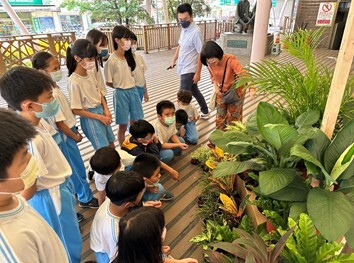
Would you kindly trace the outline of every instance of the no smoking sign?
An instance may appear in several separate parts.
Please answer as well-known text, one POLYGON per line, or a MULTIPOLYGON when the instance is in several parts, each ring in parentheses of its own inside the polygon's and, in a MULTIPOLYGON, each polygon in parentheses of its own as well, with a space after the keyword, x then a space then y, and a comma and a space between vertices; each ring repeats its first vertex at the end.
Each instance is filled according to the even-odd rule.
POLYGON ((320 4, 316 21, 316 26, 328 26, 326 27, 332 26, 334 14, 335 14, 336 6, 336 2, 325 2, 320 4))

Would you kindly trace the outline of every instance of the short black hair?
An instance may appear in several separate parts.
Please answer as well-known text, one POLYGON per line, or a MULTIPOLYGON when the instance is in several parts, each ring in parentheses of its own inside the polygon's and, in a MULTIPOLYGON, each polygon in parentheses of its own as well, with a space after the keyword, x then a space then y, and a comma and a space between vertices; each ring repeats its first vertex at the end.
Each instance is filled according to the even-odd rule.
POLYGON ((7 168, 12 164, 14 157, 22 147, 26 145, 29 140, 35 137, 36 133, 37 133, 35 129, 29 122, 13 111, 8 110, 4 109, 0 109, 0 125, 1 129, 0 144, 0 179, 4 179, 7 178, 7 168))
POLYGON ((224 52, 220 46, 214 41, 206 41, 203 46, 200 54, 200 58, 203 65, 207 66, 207 59, 213 58, 217 58, 220 60, 223 58, 224 52))
POLYGON ((136 34, 133 32, 132 31, 131 39, 135 41, 137 41, 138 40, 136 34))
POLYGON ((148 178, 150 178, 159 167, 160 167, 161 163, 159 159, 155 156, 151 154, 146 153, 142 153, 135 158, 132 169, 143 177, 148 178))
POLYGON ((153 125, 146 121, 141 119, 133 123, 130 127, 129 131, 133 138, 137 139, 140 138, 145 138, 149 133, 154 134, 155 132, 153 125))
POLYGON ((192 8, 190 4, 188 3, 182 3, 184 4, 180 4, 177 8, 177 13, 183 13, 188 12, 191 17, 193 14, 192 8))
POLYGON ((101 40, 101 44, 106 44, 106 37, 104 33, 96 29, 92 29, 87 33, 86 38, 86 39, 94 45, 96 46, 101 40))
POLYGON ((145 184, 142 176, 137 173, 133 171, 117 171, 110 177, 106 184, 105 189, 106 194, 112 203, 119 206, 125 203, 135 201, 140 192, 145 188, 145 184))
POLYGON ((176 111, 175 115, 176 119, 176 123, 181 123, 179 124, 186 125, 188 122, 188 115, 185 110, 181 109, 180 109, 176 111))
POLYGON ((67 69, 68 67, 68 71, 69 77, 75 70, 77 65, 77 61, 74 58, 75 55, 81 58, 81 59, 88 58, 96 58, 98 54, 97 49, 91 42, 86 39, 77 39, 74 43, 67 48, 66 61, 67 69))
POLYGON ((32 67, 38 70, 40 69, 45 70, 49 65, 49 61, 54 58, 54 56, 48 52, 43 51, 39 51, 41 52, 38 52, 33 56, 31 61, 32 63, 32 67))
POLYGON ((156 106, 157 114, 161 116, 163 112, 163 110, 168 109, 175 109, 175 107, 173 103, 171 101, 167 100, 162 100, 164 101, 160 101, 156 106))
POLYGON ((101 148, 97 150, 91 158, 90 161, 90 165, 93 170, 98 173, 102 175, 110 175, 120 166, 121 160, 119 153, 114 149, 110 147, 106 146, 101 148))
POLYGON ((191 102, 192 98, 192 92, 188 90, 179 90, 177 94, 177 99, 180 101, 184 103, 188 103, 189 104, 191 102))
POLYGON ((17 66, 12 68, 5 73, 0 80, 0 94, 5 100, 13 109, 21 111, 21 103, 27 99, 36 102, 38 101, 38 97, 45 91, 49 91, 53 89, 56 85, 50 76, 35 69, 21 66, 17 66))

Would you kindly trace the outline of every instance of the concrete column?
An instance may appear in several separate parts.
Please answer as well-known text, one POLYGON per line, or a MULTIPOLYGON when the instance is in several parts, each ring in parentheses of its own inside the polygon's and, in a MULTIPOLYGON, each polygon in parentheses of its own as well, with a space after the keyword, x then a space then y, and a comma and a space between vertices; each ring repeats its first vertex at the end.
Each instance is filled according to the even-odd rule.
POLYGON ((267 36, 269 19, 271 6, 271 0, 260 0, 262 1, 257 1, 257 5, 255 21, 254 29, 253 34, 252 48, 251 57, 251 63, 259 62, 264 59, 265 53, 267 46, 267 36))
POLYGON ((26 35, 30 34, 25 26, 20 19, 16 13, 10 5, 7 0, 0 0, 4 9, 10 17, 11 19, 19 29, 21 34, 22 35, 26 35))

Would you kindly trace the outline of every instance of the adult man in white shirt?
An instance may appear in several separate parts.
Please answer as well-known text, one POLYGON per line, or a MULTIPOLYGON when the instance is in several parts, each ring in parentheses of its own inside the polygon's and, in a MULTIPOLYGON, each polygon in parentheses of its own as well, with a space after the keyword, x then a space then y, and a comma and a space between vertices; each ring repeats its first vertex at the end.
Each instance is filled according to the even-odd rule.
POLYGON ((180 89, 183 90, 183 89, 191 91, 193 96, 197 101, 201 108, 201 118, 209 118, 209 111, 205 99, 198 88, 197 84, 200 79, 202 65, 199 56, 203 45, 202 41, 203 37, 200 29, 193 21, 193 14, 191 5, 187 3, 180 4, 177 9, 178 19, 181 24, 182 28, 181 34, 178 42, 179 44, 169 68, 173 68, 177 60, 177 72, 180 77, 180 89))

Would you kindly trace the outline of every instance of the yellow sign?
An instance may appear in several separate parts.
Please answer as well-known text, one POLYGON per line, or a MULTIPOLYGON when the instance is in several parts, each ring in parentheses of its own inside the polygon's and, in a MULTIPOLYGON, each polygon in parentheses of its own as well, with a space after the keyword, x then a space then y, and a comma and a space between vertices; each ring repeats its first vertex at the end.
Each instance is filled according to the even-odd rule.
POLYGON ((316 26, 323 26, 328 27, 332 26, 333 22, 333 20, 336 10, 336 2, 322 2, 324 3, 320 3, 318 14, 316 21, 316 26))

